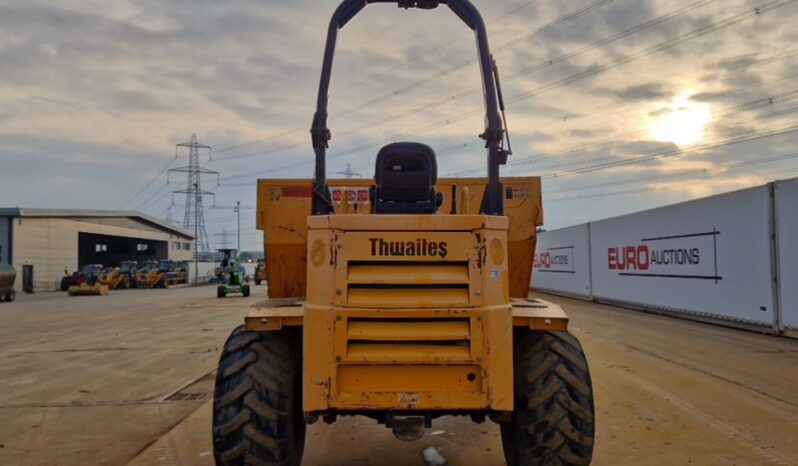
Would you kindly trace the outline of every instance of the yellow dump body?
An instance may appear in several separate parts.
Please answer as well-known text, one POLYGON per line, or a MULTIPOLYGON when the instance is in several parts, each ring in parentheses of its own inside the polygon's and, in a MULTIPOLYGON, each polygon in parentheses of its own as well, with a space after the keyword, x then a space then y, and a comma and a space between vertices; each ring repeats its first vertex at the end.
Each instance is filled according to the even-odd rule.
MULTIPOLYGON (((311 179, 275 180, 258 181, 257 228, 264 232, 264 245, 269 298, 305 297, 307 281, 307 219, 311 209, 311 179)), ((536 240, 536 228, 543 223, 540 179, 536 177, 510 177, 501 179, 505 189, 505 213, 509 220, 508 241, 509 291, 511 297, 522 298, 527 296, 530 285, 536 240)), ((482 178, 465 178, 447 179, 438 179, 436 189, 444 195, 444 201, 438 212, 439 216, 452 213, 452 189, 456 187, 456 214, 478 214, 486 183, 482 178)), ((327 180, 333 194, 337 215, 354 213, 370 215, 371 209, 368 190, 375 183, 369 179, 345 179, 341 180, 327 180)))

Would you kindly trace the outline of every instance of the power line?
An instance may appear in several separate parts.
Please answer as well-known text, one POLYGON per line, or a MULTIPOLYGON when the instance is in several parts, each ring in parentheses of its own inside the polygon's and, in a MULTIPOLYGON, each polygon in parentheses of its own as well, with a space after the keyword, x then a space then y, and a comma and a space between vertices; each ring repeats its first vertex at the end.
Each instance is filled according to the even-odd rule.
MULTIPOLYGON (((770 65, 779 61, 792 58, 798 57, 798 48, 794 48, 769 56, 750 61, 743 61, 727 69, 718 79, 731 76, 741 70, 770 65)), ((633 97, 622 97, 613 102, 603 106, 598 107, 592 112, 571 116, 563 120, 554 120, 552 123, 538 127, 540 129, 562 124, 566 122, 571 123, 578 120, 603 114, 609 110, 616 109, 644 99, 651 96, 644 93, 633 97)), ((684 87, 690 87, 686 84, 697 84, 701 82, 703 78, 699 78, 692 81, 687 82, 684 87)), ((718 94, 720 96, 725 96, 729 94, 729 91, 718 94)), ((792 78, 791 76, 785 79, 792 78)))
MULTIPOLYGON (((337 95, 359 87, 368 82, 379 78, 419 60, 437 51, 459 42, 463 39, 464 35, 462 34, 449 40, 431 48, 400 63, 387 68, 366 78, 350 84, 337 91, 330 94, 330 96, 337 95)), ((302 131, 306 131, 306 127, 298 128, 272 136, 262 140, 248 142, 216 150, 220 153, 255 145, 302 131)), ((488 24, 497 22, 530 6, 540 0, 530 0, 493 19, 486 22, 488 24)), ((296 106, 277 111, 254 121, 260 122, 268 120, 281 115, 289 114, 297 110, 296 106)))
MULTIPOLYGON (((592 68, 586 71, 547 84, 532 91, 519 94, 508 100, 508 102, 518 102, 552 89, 570 84, 596 75, 646 56, 656 53, 717 31, 740 22, 766 13, 796 1, 794 0, 775 0, 765 3, 758 7, 731 16, 703 27, 670 39, 641 51, 592 68)), ((386 139, 394 141, 398 138, 416 134, 437 128, 481 114, 484 111, 481 106, 473 111, 463 113, 458 116, 422 127, 403 135, 386 139)), ((385 123, 388 119, 402 118, 439 105, 446 102, 439 100, 397 115, 361 126, 359 130, 385 123)), ((299 146, 303 143, 294 143, 282 148, 242 155, 235 158, 241 158, 262 155, 299 146)), ((359 146, 346 151, 343 155, 355 153, 378 145, 387 140, 383 140, 359 146)), ((268 171, 270 172, 292 168, 313 162, 309 160, 291 164, 268 171)), ((247 175, 238 175, 242 177, 247 175)))
MULTIPOLYGON (((553 21, 526 34, 507 43, 500 45, 494 52, 507 49, 527 39, 543 34, 579 17, 585 15, 615 0, 599 0, 575 11, 558 18, 553 21)), ((404 87, 395 90, 378 99, 361 104, 354 108, 338 112, 338 116, 344 115, 407 91, 411 88, 416 87, 434 80, 470 65, 472 61, 469 60, 437 72, 432 76, 404 87)), ((370 77, 343 88, 339 93, 358 87, 367 82, 385 75, 412 62, 416 61, 433 52, 441 49, 460 40, 459 37, 411 58, 401 64, 395 65, 370 77)), ((216 150, 217 154, 258 144, 301 132, 307 131, 307 127, 299 127, 273 135, 259 141, 252 141, 216 150)), ((253 155, 246 155, 242 156, 227 157, 217 160, 222 161, 248 157, 253 155)), ((493 21, 497 21, 523 8, 519 7, 493 21)), ((538 0, 534 0, 524 5, 527 6, 538 0)))
MULTIPOLYGON (((550 82, 531 91, 520 93, 506 100, 507 104, 516 103, 554 89, 568 85, 603 73, 649 55, 665 50, 740 22, 766 13, 791 3, 796 0, 773 0, 749 11, 736 14, 706 26, 670 39, 635 53, 624 56, 604 64, 592 67, 587 70, 550 82)), ((356 128, 338 134, 344 135, 381 125, 427 111, 453 101, 481 92, 481 88, 473 88, 468 90, 427 103, 404 112, 366 123, 356 128)), ((482 106, 465 114, 479 114, 483 111, 482 106)), ((538 64, 531 68, 542 66, 538 64)))
POLYGON ((789 125, 781 125, 754 131, 743 131, 729 138, 722 140, 698 145, 685 149, 678 148, 653 152, 629 159, 610 161, 596 164, 591 166, 559 172, 555 172, 544 175, 540 178, 552 179, 588 173, 596 171, 643 163, 659 158, 668 157, 719 148, 731 145, 782 135, 798 132, 798 123, 789 125))
MULTIPOLYGON (((764 108, 798 99, 798 89, 795 89, 775 95, 763 97, 721 110, 713 111, 710 115, 715 116, 717 121, 721 118, 726 118, 732 115, 764 108)), ((550 158, 554 156, 573 155, 580 153, 584 153, 589 149, 595 150, 617 144, 619 142, 611 141, 598 144, 599 145, 588 144, 570 148, 555 154, 541 154, 519 158, 508 164, 508 168, 512 168, 550 158)), ((616 136, 616 139, 645 134, 648 130, 633 130, 616 136)), ((479 168, 456 173, 455 176, 460 175, 477 173, 484 170, 479 168)), ((652 141, 644 141, 639 144, 648 144, 652 141)))
MULTIPOLYGON (((798 98, 798 89, 771 96, 767 96, 718 111, 712 113, 716 115, 725 116, 761 108, 793 100, 798 98)), ((407 133, 391 138, 368 143, 331 154, 327 159, 332 160, 395 140, 450 124, 457 121, 480 114, 472 112, 441 123, 437 123, 417 128, 407 133)), ((576 153, 584 152, 590 149, 595 150, 618 144, 613 141, 594 144, 586 144, 574 146, 554 154, 543 154, 516 159, 508 164, 509 168, 538 161, 545 157, 551 157, 559 155, 572 155, 576 153)), ((223 178, 227 180, 263 175, 306 165, 312 162, 306 161, 299 161, 269 169, 256 172, 252 172, 242 175, 235 175, 223 178)), ((450 174, 448 176, 463 176, 482 172, 485 169, 480 167, 450 174)), ((468 146, 468 143, 462 143, 440 150, 439 153, 449 150, 455 150, 468 146)), ((639 135, 646 132, 646 130, 636 130, 624 133, 619 136, 639 135)), ((225 184, 225 186, 248 186, 252 183, 240 183, 238 184, 225 184)))
MULTIPOLYGON (((704 36, 745 20, 764 14, 791 3, 796 0, 774 0, 765 3, 758 7, 723 19, 703 27, 670 39, 635 53, 621 57, 612 61, 546 84, 531 91, 521 93, 507 99, 507 103, 516 103, 556 88, 575 83, 588 77, 592 77, 654 53, 659 52, 699 37, 704 36)), ((428 103, 405 112, 365 124, 348 132, 359 131, 429 110, 469 94, 480 91, 476 88, 428 103)), ((480 113, 484 110, 480 107, 462 114, 470 116, 480 113)))
MULTIPOLYGON (((633 179, 608 182, 553 191, 546 192, 547 195, 568 193, 578 191, 587 191, 598 188, 614 187, 619 185, 644 183, 667 180, 674 178, 682 178, 689 175, 716 174, 722 171, 728 171, 758 165, 768 164, 782 161, 791 160, 798 158, 798 153, 790 153, 788 154, 778 155, 759 159, 726 163, 709 168, 682 170, 676 172, 650 176, 646 177, 637 177, 633 179)), ((546 196, 547 200, 555 200, 560 198, 550 198, 546 196)))
POLYGON ((173 164, 174 160, 170 160, 169 163, 152 178, 141 188, 122 205, 126 206, 140 195, 145 191, 161 176, 166 173, 169 168, 173 164))
MULTIPOLYGON (((554 198, 544 197, 544 202, 565 202, 577 200, 600 198, 622 195, 635 194, 649 192, 655 189, 670 189, 668 186, 664 186, 659 188, 646 187, 619 191, 613 191, 591 194, 554 198)), ((764 174, 783 173, 793 172, 798 170, 798 167, 790 167, 792 168, 770 170, 766 171, 761 174, 755 174, 754 176, 762 177, 764 174)))
POLYGON ((713 23, 709 25, 681 35, 643 50, 594 67, 566 78, 545 85, 531 91, 518 94, 507 101, 509 103, 519 102, 549 90, 579 81, 588 77, 592 77, 644 57, 667 49, 683 43, 712 33, 750 18, 754 18, 795 2, 795 0, 775 0, 765 3, 760 6, 713 23))
MULTIPOLYGON (((141 211, 146 209, 146 208, 151 206, 151 204, 156 204, 165 197, 163 196, 153 202, 153 198, 154 199, 165 190, 164 189, 168 187, 169 183, 167 181, 156 191, 137 207, 137 210, 141 211)), ((166 195, 171 194, 167 192, 166 195)))
MULTIPOLYGON (((409 91, 417 88, 471 65, 473 60, 468 60, 439 71, 431 75, 399 88, 336 114, 340 117, 389 99, 403 94, 409 91)), ((615 0, 600 0, 559 18, 526 34, 507 42, 492 50, 493 53, 498 53, 514 46, 523 41, 543 34, 598 9, 615 0)), ((476 92, 481 92, 482 86, 466 91, 468 96, 476 92)), ((465 94, 461 93, 450 97, 453 100, 465 94)), ((701 0, 707 3, 716 0, 701 0)), ((340 133, 340 135, 348 133, 340 133)))

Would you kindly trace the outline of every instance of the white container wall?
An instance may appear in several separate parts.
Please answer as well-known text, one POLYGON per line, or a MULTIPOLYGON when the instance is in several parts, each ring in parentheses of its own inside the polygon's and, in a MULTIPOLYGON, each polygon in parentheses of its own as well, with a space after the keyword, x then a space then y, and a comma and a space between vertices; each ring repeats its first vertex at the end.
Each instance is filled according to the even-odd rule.
POLYGON ((773 327, 775 320, 770 234, 770 197, 767 185, 601 221, 591 224, 592 293, 595 298, 659 310, 690 314, 702 317, 753 325, 773 327))
POLYGON ((780 301, 782 324, 785 328, 794 331, 798 330, 798 178, 775 183, 775 214, 777 229, 779 263, 780 301))
POLYGON ((572 227, 551 231, 544 232, 538 235, 532 283, 534 289, 556 293, 586 297, 591 297, 589 238, 589 225, 585 224, 572 227))
POLYGON ((199 280, 195 280, 195 270, 194 263, 190 261, 189 266, 189 275, 188 273, 189 284, 203 284, 211 282, 216 278, 215 274, 215 270, 218 265, 216 262, 198 262, 197 267, 199 280))

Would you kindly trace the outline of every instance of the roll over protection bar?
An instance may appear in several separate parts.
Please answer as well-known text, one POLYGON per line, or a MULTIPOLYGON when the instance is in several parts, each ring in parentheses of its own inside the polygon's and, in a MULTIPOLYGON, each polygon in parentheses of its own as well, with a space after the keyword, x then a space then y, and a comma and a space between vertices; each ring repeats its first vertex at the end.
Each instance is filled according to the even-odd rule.
POLYGON ((326 183, 326 151, 332 134, 327 126, 329 88, 338 33, 344 26, 370 3, 395 3, 401 8, 435 9, 441 4, 447 5, 476 35, 486 110, 486 127, 484 133, 479 136, 486 141, 485 145, 488 156, 488 181, 481 207, 481 213, 491 215, 504 215, 504 194, 499 172, 499 166, 505 164, 510 152, 501 147, 505 133, 504 123, 499 112, 500 99, 497 81, 498 77, 489 47, 485 23, 477 8, 468 0, 344 0, 335 11, 329 25, 318 94, 317 107, 311 129, 312 141, 315 154, 315 170, 313 190, 312 215, 326 215, 334 211, 329 189, 326 183))

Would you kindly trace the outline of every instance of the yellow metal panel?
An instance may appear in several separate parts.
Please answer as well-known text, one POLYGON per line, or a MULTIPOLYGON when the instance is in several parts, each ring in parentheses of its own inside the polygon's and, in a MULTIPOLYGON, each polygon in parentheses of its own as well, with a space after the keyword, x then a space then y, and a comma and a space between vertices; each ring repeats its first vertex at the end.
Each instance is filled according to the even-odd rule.
MULTIPOLYGON (((268 292, 270 297, 296 297, 305 296, 308 241, 307 236, 307 222, 311 207, 311 179, 296 179, 292 180, 258 180, 258 201, 257 226, 264 234, 264 248, 266 255, 266 277, 269 284, 268 292)), ((510 281, 510 295, 516 297, 525 297, 528 291, 535 247, 536 227, 542 224, 543 220, 539 177, 510 177, 504 178, 506 215, 509 220, 508 238, 510 281)), ((396 230, 407 230, 408 217, 424 217, 419 221, 427 225, 430 231, 445 231, 444 222, 436 219, 457 217, 457 221, 466 216, 460 214, 477 214, 480 207, 486 180, 479 178, 442 179, 438 181, 437 188, 444 196, 444 202, 439 211, 439 215, 415 216, 392 216, 380 215, 376 222, 353 227, 362 230, 382 230, 394 224, 396 230), (455 217, 451 215, 451 199, 453 185, 459 198, 465 193, 469 195, 468 211, 462 211, 462 201, 455 217)), ((348 180, 327 180, 331 187, 349 187, 366 189, 375 183, 370 179, 348 180)), ((336 206, 338 213, 369 213, 370 203, 351 206, 343 204, 336 206)), ((489 217, 484 226, 490 228, 496 228, 496 222, 507 221, 496 217, 489 217)), ((314 217, 311 222, 326 222, 318 217, 314 217)), ((478 228, 471 222, 470 228, 478 228)))
POLYGON ((450 361, 470 361, 470 350, 468 346, 419 344, 401 344, 387 343, 383 344, 363 343, 350 343, 347 360, 363 362, 424 362, 428 363, 450 361))
POLYGON ((561 307, 549 302, 536 299, 527 298, 525 299, 515 299, 511 300, 513 316, 513 326, 526 327, 533 330, 562 331, 567 330, 569 319, 561 307))
POLYGON ((388 321, 376 320, 364 321, 350 320, 348 327, 348 340, 367 340, 398 341, 409 340, 413 341, 432 340, 466 340, 470 338, 470 328, 468 320, 449 321, 445 320, 413 321, 388 321))
POLYGON ((309 218, 307 255, 309 287, 304 316, 304 343, 303 397, 304 409, 311 412, 332 409, 490 409, 508 411, 513 408, 513 363, 512 340, 513 315, 510 307, 508 265, 513 259, 508 250, 506 217, 436 215, 412 216, 335 215, 309 218), (417 381, 425 389, 410 393, 351 392, 339 390, 339 370, 352 364, 379 367, 411 365, 424 366, 478 366, 484 390, 480 392, 448 392, 439 389, 435 381, 417 381), (365 279, 369 274, 350 274, 350 268, 377 266, 391 268, 461 265, 468 265, 468 283, 460 285, 436 283, 395 283, 410 279, 408 274, 383 270, 380 274, 386 283, 351 283, 350 277, 365 279), (435 258, 428 246, 419 246, 428 254, 399 254, 393 262, 375 253, 374 237, 396 242, 447 241, 446 254, 435 258), (436 324, 423 333, 408 321, 413 319, 438 320, 436 324), (382 320, 378 326, 350 327, 357 319, 382 320), (462 319, 458 333, 446 326, 454 317, 462 319))
POLYGON ((463 365, 345 365, 338 368, 337 387, 338 392, 346 392, 367 394, 371 392, 396 393, 412 393, 440 391, 445 392, 483 392, 482 370, 479 366, 463 365))
POLYGON ((349 287, 347 305, 354 307, 378 307, 395 309, 404 308, 414 308, 457 307, 467 307, 471 305, 469 301, 469 291, 467 287, 458 288, 422 287, 390 289, 365 288, 349 287))
POLYGON ((492 404, 490 395, 484 392, 457 392, 441 390, 413 393, 370 392, 366 393, 352 392, 338 392, 329 403, 330 409, 349 410, 433 410, 489 410, 504 411, 512 411, 512 409, 498 409, 492 404))
POLYGON ((293 300, 287 300, 273 299, 255 305, 253 310, 249 312, 245 318, 245 325, 248 330, 263 331, 271 331, 280 330, 284 327, 289 326, 302 326, 304 318, 304 302, 297 299, 293 300))
POLYGON ((350 265, 348 269, 348 284, 436 284, 445 285, 452 284, 469 284, 469 271, 467 265, 455 264, 444 265, 432 264, 408 264, 399 266, 373 265, 350 265))
POLYGON ((308 303, 305 308, 305 314, 303 330, 303 408, 304 412, 323 411, 330 408, 330 397, 334 376, 334 371, 337 365, 336 356, 343 356, 334 350, 336 346, 334 341, 338 334, 335 330, 335 314, 330 306, 315 306, 308 303))
POLYGON ((408 232, 412 231, 441 233, 450 232, 463 232, 484 229, 490 229, 507 230, 509 222, 508 217, 500 216, 470 215, 446 215, 442 214, 432 215, 355 215, 338 214, 326 216, 312 216, 307 218, 307 224, 310 229, 327 229, 344 230, 350 232, 408 232))

